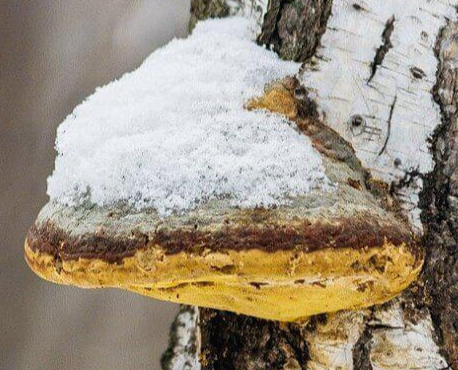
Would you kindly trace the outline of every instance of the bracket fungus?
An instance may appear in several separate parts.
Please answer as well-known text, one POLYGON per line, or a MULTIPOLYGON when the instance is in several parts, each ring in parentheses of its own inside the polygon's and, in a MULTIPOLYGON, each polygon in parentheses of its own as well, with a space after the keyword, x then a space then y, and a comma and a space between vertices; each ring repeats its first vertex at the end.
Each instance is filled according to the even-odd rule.
MULTIPOLYGON (((165 217, 153 207, 136 208, 124 202, 98 204, 88 201, 72 204, 53 199, 43 208, 27 236, 25 244, 25 257, 31 269, 43 278, 54 282, 88 288, 112 287, 124 289, 159 299, 224 310, 267 319, 286 321, 301 320, 316 314, 371 306, 392 299, 415 280, 422 267, 423 255, 406 221, 396 213, 388 195, 371 181, 349 145, 334 132, 320 122, 313 103, 294 78, 285 78, 267 86, 263 96, 241 102, 240 107, 248 112, 279 117, 301 136, 306 135, 321 161, 321 166, 330 186, 314 186, 309 191, 288 196, 288 201, 270 206, 246 207, 235 206, 229 197, 209 198, 184 212, 172 212, 165 217)), ((242 75, 243 85, 250 82, 242 75)))

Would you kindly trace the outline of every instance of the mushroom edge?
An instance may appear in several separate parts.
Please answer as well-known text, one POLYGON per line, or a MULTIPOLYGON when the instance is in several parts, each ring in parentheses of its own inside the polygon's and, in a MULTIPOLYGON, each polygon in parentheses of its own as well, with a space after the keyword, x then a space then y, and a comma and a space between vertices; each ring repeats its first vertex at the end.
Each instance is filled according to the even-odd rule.
POLYGON ((422 268, 423 260, 422 253, 412 251, 412 247, 405 244, 395 245, 386 239, 383 245, 367 248, 327 248, 309 252, 294 250, 268 252, 257 249, 238 251, 212 252, 202 255, 190 255, 184 252, 168 255, 155 248, 139 250, 132 256, 124 258, 121 263, 112 263, 99 259, 80 258, 76 260, 60 260, 42 251, 33 251, 25 241, 25 259, 32 270, 42 278, 59 284, 74 285, 85 288, 119 288, 162 300, 235 312, 260 318, 281 321, 301 321, 312 315, 342 310, 363 308, 383 303, 393 298, 415 281, 422 268))

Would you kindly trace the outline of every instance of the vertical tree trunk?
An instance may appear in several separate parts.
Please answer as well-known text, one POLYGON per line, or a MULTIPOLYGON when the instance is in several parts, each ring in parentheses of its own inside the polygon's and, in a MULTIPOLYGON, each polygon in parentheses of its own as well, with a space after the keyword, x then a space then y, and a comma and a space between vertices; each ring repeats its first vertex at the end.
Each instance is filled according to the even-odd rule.
POLYGON ((263 320, 209 309, 183 307, 173 326, 170 347, 164 356, 163 369, 350 369, 458 369, 458 78, 458 24, 456 18, 457 0, 354 0, 270 0, 268 7, 264 0, 192 0, 191 27, 199 19, 226 16, 238 13, 255 18, 260 26, 258 42, 274 50, 284 59, 292 59, 303 63, 298 79, 316 103, 323 123, 331 127, 353 145, 359 158, 375 177, 389 184, 392 194, 398 198, 411 222, 421 236, 427 255, 423 273, 419 282, 398 298, 384 305, 365 310, 341 312, 313 317, 307 323, 289 324, 263 320))

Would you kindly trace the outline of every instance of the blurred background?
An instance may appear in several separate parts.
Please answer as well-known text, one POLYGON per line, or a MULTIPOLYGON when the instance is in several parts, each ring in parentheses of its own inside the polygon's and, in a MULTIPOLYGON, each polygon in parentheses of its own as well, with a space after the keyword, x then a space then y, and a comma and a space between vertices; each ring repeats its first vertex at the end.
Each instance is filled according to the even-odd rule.
POLYGON ((117 369, 128 370, 159 369, 159 358, 167 344, 169 326, 177 310, 177 306, 115 290, 82 290, 54 285, 40 280, 27 267, 23 259, 23 242, 27 230, 46 201, 46 177, 52 173, 55 154, 53 147, 57 125, 94 89, 136 68, 148 54, 174 37, 186 36, 190 0, 106 0, 102 1, 22 0, 0 0, 0 369, 5 370, 93 370, 117 369))

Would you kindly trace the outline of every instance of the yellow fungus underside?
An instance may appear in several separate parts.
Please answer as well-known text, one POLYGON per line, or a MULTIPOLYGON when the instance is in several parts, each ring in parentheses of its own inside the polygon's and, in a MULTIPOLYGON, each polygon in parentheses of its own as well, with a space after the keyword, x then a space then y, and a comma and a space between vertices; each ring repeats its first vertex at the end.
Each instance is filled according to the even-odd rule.
POLYGON ((415 280, 422 267, 422 258, 414 255, 405 245, 396 246, 388 242, 378 247, 357 249, 345 248, 332 249, 328 248, 311 252, 292 250, 269 252, 257 249, 238 251, 211 252, 194 255, 183 252, 167 255, 156 246, 136 252, 135 256, 123 258, 122 263, 115 264, 96 259, 85 259, 57 261, 53 256, 29 249, 26 241, 25 248, 26 261, 35 273, 47 280, 57 283, 89 288, 111 287, 124 289, 162 300, 225 310, 266 319, 285 321, 299 321, 316 314, 341 310, 363 308, 390 300, 415 280))

